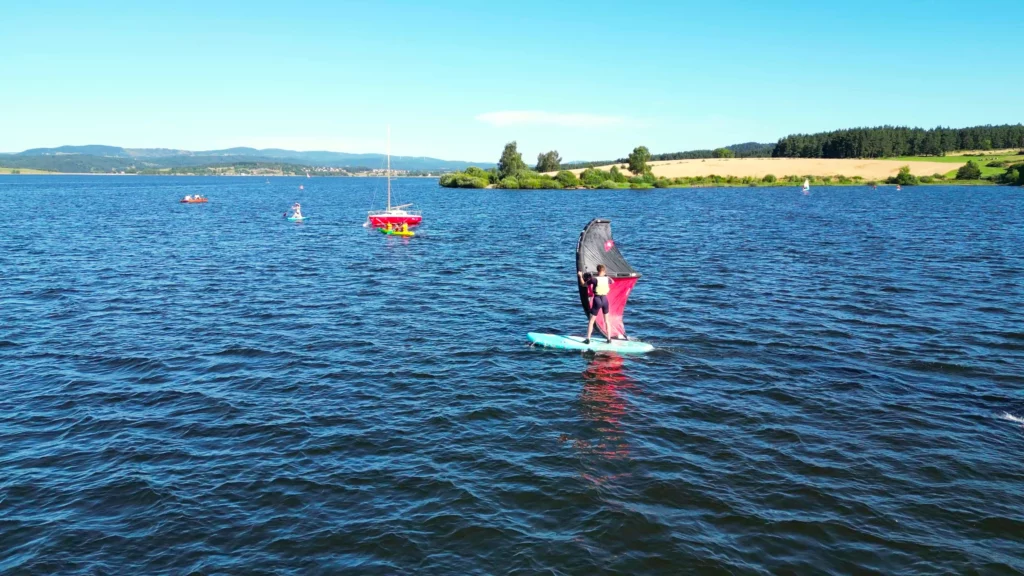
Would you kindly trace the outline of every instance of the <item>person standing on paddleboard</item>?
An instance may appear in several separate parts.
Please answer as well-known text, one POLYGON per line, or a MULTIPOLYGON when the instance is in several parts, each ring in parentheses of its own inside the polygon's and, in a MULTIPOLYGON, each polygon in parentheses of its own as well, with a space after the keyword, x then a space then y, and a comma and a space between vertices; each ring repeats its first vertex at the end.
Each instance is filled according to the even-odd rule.
MULTIPOLYGON (((606 276, 606 267, 602 264, 597 265, 597 275, 585 279, 582 271, 578 271, 578 280, 581 286, 587 286, 593 293, 591 308, 589 312, 589 319, 587 333, 584 343, 589 344, 599 311, 603 312, 607 318, 609 311, 609 302, 607 297, 614 280, 606 276)), ((610 335, 605 335, 610 345, 612 340, 610 335)))

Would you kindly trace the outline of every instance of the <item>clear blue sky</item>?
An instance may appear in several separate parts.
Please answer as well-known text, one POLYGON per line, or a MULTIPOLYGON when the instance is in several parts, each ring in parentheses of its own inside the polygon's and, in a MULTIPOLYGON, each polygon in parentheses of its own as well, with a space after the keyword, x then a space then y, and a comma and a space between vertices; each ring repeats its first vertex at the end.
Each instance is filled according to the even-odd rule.
POLYGON ((70 143, 196 149, 247 146, 363 152, 384 151, 385 125, 392 124, 394 153, 495 162, 504 143, 516 139, 529 162, 542 150, 557 149, 566 160, 616 158, 643 143, 656 153, 775 139, 786 134, 867 125, 959 126, 1024 121, 1024 76, 1019 65, 1022 32, 1015 20, 1021 1, 829 2, 766 1, 629 3, 593 1, 447 2, 299 1, 53 2, 8 2, 0 11, 0 152, 70 143))

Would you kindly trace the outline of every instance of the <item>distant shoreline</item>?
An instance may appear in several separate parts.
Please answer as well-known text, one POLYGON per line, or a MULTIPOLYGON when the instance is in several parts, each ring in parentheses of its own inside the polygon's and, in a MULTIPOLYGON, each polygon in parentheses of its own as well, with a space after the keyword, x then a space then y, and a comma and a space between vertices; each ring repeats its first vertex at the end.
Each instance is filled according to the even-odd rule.
MULTIPOLYGON (((305 175, 258 175, 236 174, 148 174, 130 173, 122 174, 87 172, 83 173, 77 172, 47 172, 37 171, 14 173, 6 172, 0 172, 0 176, 104 176, 127 177, 229 177, 256 178, 294 178, 307 179, 305 175)), ((313 175, 308 179, 381 178, 385 178, 385 175, 359 175, 337 176, 319 176, 313 175)), ((439 179, 441 175, 435 176, 418 176, 392 176, 392 179, 439 179)))
MULTIPOLYGON (((306 179, 304 175, 206 175, 184 174, 134 174, 33 172, 17 174, 0 173, 0 176, 81 176, 104 177, 210 177, 221 178, 225 177, 252 178, 293 178, 306 179)), ((801 183, 781 182, 723 183, 685 184, 675 184, 660 188, 655 187, 633 188, 634 190, 681 189, 732 188, 801 188, 801 183)), ((922 182, 915 186, 999 186, 1000 184, 985 180, 960 181, 956 180, 944 180, 926 183, 922 182)), ((871 182, 817 182, 810 188, 853 187, 872 187, 871 182)), ((326 178, 335 179, 358 178, 384 178, 384 176, 314 176, 309 179, 326 178)), ((440 176, 398 176, 391 179, 415 179, 438 180, 440 176)), ((632 189, 627 185, 620 188, 603 188, 591 189, 584 187, 563 189, 568 190, 627 190, 632 189)), ((895 188, 895 184, 877 182, 876 187, 895 188)), ((495 186, 480 189, 495 190, 495 186)), ((554 190, 549 188, 537 190, 554 190)))

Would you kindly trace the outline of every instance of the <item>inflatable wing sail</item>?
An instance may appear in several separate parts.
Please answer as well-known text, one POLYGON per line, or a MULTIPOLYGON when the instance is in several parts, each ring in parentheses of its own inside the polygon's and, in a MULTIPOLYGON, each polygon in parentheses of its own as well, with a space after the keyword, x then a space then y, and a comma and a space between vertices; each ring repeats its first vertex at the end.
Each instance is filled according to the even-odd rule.
MULTIPOLYGON (((623 316, 628 297, 641 274, 633 269, 618 250, 612 238, 612 234, 609 220, 595 219, 586 225, 579 238, 576 255, 577 270, 585 274, 596 274, 597 264, 603 264, 606 268, 606 275, 614 280, 608 296, 609 304, 609 313, 607 318, 599 311, 597 325, 604 334, 612 337, 625 338, 623 316)), ((591 308, 592 295, 585 285, 579 288, 582 307, 588 315, 591 308)))

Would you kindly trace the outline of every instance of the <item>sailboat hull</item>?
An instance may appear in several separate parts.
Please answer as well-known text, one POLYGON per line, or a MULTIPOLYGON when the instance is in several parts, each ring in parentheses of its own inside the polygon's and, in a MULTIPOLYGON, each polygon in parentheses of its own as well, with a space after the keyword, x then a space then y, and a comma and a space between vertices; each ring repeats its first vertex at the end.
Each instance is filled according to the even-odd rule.
POLYGON ((386 227, 388 224, 400 226, 406 223, 410 228, 420 224, 423 216, 415 214, 399 214, 382 212, 380 213, 373 213, 369 214, 368 219, 372 227, 379 228, 386 227))

